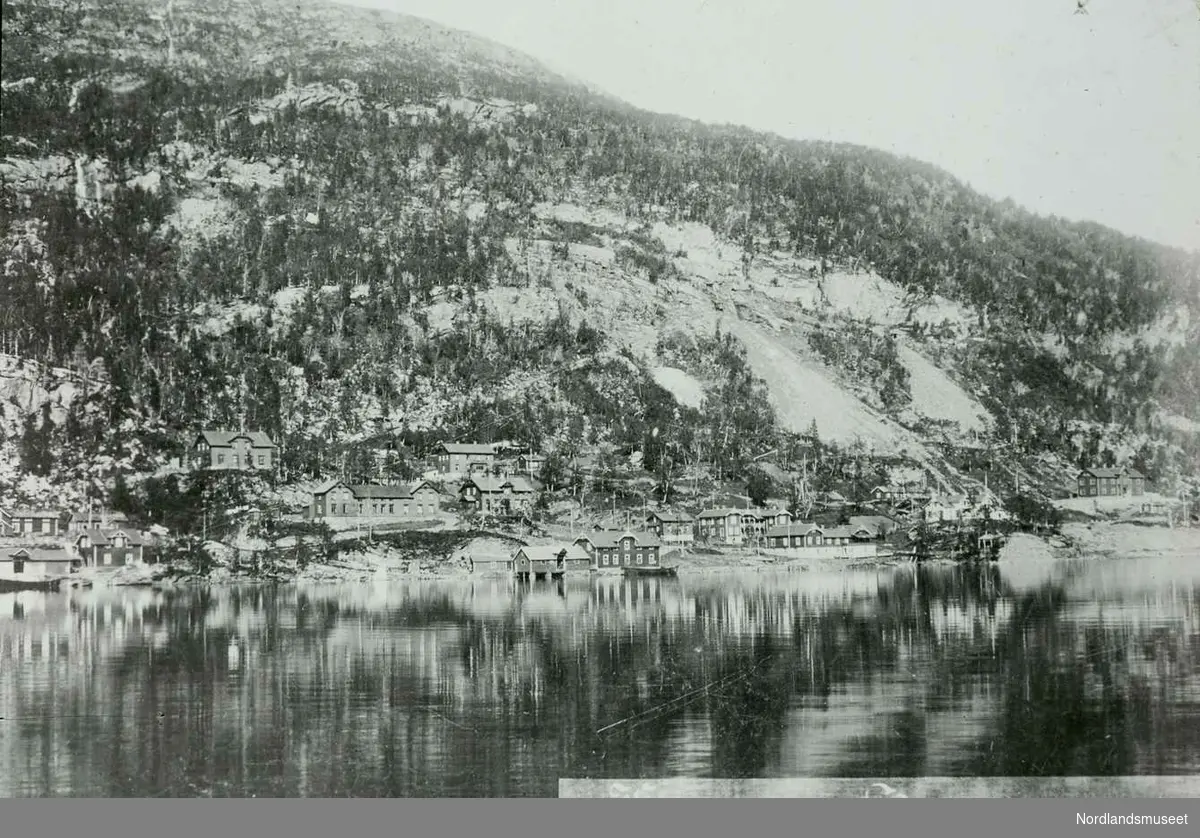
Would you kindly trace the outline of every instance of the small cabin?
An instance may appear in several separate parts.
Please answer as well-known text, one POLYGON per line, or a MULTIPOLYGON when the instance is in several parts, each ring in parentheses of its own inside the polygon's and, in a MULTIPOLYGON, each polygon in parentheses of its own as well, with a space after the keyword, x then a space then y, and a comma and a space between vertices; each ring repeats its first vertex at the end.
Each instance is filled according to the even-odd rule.
POLYGON ((513 556, 497 555, 473 555, 468 557, 468 562, 470 573, 478 575, 507 575, 513 571, 514 561, 513 556))

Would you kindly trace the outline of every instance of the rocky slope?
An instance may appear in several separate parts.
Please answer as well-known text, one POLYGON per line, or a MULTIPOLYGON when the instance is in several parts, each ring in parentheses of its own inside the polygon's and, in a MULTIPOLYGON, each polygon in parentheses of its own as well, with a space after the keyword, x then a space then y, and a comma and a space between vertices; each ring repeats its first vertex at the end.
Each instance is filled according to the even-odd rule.
POLYGON ((315 2, 143 0, 4 1, 3 233, 6 249, 0 318, 4 412, 2 482, 26 496, 152 470, 170 455, 173 435, 199 424, 251 423, 283 440, 287 477, 316 477, 329 468, 328 445, 397 435, 415 448, 437 434, 660 452, 645 463, 709 463, 724 475, 814 423, 821 438, 911 460, 956 481, 942 443, 980 439, 1026 455, 1049 451, 1063 465, 1131 458, 1166 481, 1194 468, 1200 447, 1200 287, 1196 258, 1091 225, 1039 218, 981 197, 936 168, 865 149, 798 142, 639 112, 596 94, 505 48, 416 19, 315 2))

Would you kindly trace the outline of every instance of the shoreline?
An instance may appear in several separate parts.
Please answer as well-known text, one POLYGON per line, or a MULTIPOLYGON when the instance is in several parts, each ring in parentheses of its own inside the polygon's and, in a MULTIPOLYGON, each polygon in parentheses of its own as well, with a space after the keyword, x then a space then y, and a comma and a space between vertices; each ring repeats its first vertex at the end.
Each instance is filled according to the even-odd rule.
MULTIPOLYGON (((315 560, 298 567, 294 561, 274 561, 266 569, 242 570, 220 565, 204 573, 174 564, 131 565, 113 568, 86 568, 61 580, 60 590, 93 587, 148 587, 159 588, 324 583, 359 584, 373 582, 496 580, 509 578, 507 573, 472 572, 469 565, 470 555, 496 555, 511 543, 508 536, 464 536, 453 549, 422 552, 381 543, 339 553, 334 560, 315 560)), ((1061 534, 1049 536, 1015 533, 1000 555, 999 563, 1034 560, 1110 559, 1173 556, 1200 560, 1200 528, 1152 526, 1125 522, 1098 522, 1064 524, 1061 534)), ((679 578, 700 578, 742 573, 843 572, 915 565, 910 556, 889 552, 867 558, 810 558, 774 555, 761 551, 737 549, 730 552, 672 552, 663 557, 662 567, 674 567, 679 578)), ((954 559, 924 560, 921 565, 952 565, 960 563, 954 559)), ((577 578, 596 578, 596 572, 579 573, 577 578)))

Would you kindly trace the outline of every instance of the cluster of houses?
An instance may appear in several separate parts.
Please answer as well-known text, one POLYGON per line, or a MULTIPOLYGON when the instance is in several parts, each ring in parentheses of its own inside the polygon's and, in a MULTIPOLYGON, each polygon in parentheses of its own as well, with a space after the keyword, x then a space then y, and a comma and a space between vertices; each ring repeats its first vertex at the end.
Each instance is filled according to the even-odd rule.
POLYGON ((94 510, 65 514, 58 510, 11 507, 0 507, 0 578, 16 582, 35 582, 65 577, 83 567, 114 566, 145 563, 149 538, 131 525, 126 516, 120 513, 94 510))
MULTIPOLYGON (((898 526, 894 520, 885 516, 851 516, 845 525, 823 526, 813 522, 796 521, 788 510, 772 509, 719 508, 702 511, 695 519, 695 540, 712 545, 737 546, 753 545, 777 548, 821 547, 882 540, 898 526)), ((678 519, 677 513, 654 513, 648 525, 657 532, 663 515, 678 519)))
MULTIPOLYGON (((435 448, 432 460, 441 481, 453 481, 458 485, 455 494, 460 508, 488 516, 503 517, 528 515, 532 511, 536 496, 536 488, 531 475, 542 468, 544 457, 532 454, 521 455, 516 464, 518 472, 512 473, 498 462, 492 445, 444 443, 435 448)), ((308 515, 311 519, 350 518, 377 521, 417 521, 437 518, 446 497, 431 481, 423 480, 409 486, 370 484, 352 484, 339 480, 331 480, 313 489, 308 515)))
POLYGON ((545 546, 522 546, 511 556, 471 557, 472 572, 501 572, 529 578, 560 576, 570 572, 606 572, 632 570, 653 571, 661 567, 661 551, 664 545, 655 534, 649 531, 613 530, 602 529, 581 535, 569 544, 545 546))

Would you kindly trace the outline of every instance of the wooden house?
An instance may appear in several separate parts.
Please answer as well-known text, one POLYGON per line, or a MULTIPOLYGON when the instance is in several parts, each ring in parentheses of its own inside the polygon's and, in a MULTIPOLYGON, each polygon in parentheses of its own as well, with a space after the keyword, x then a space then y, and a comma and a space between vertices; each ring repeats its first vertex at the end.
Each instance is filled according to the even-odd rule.
POLYGON ((441 495, 432 484, 422 481, 412 486, 365 484, 352 485, 339 480, 331 480, 314 489, 308 512, 312 521, 328 518, 348 518, 391 521, 426 520, 437 515, 440 508, 441 495))
POLYGON ((743 510, 729 508, 703 510, 696 518, 696 539, 709 543, 736 546, 743 544, 742 518, 743 510))
POLYGON ((743 509, 741 513, 741 529, 743 542, 757 541, 765 536, 766 531, 771 527, 785 525, 791 522, 792 518, 791 514, 785 510, 771 509, 743 509))
POLYGON ((1131 495, 1139 496, 1145 493, 1146 478, 1135 469, 1128 467, 1104 468, 1096 467, 1082 470, 1077 477, 1078 494, 1083 497, 1101 497, 1131 495))
POLYGON ((589 559, 591 568, 596 570, 615 569, 626 567, 657 567, 660 563, 661 542, 657 536, 650 532, 641 532, 637 533, 626 530, 598 530, 579 537, 573 542, 585 551, 589 559))
POLYGON ((823 529, 815 523, 809 522, 795 522, 787 524, 768 528, 765 534, 768 546, 778 548, 793 548, 815 546, 820 546, 824 544, 823 529))
POLYGON ((465 506, 482 514, 503 516, 508 515, 526 514, 532 509, 535 493, 532 484, 525 478, 517 476, 499 476, 477 474, 466 477, 459 489, 459 500, 465 506))
POLYGON ((683 512, 660 510, 652 513, 647 517, 646 524, 647 529, 652 532, 664 543, 676 545, 690 544, 694 542, 694 520, 692 516, 683 512))
POLYGON ((855 527, 850 525, 823 528, 822 533, 822 545, 847 545, 852 543, 870 540, 866 529, 862 527, 855 527))
POLYGON ((437 470, 443 474, 461 475, 490 473, 494 469, 496 458, 495 447, 490 444, 468 443, 440 443, 434 450, 434 459, 437 470))
POLYGON ((128 517, 123 513, 102 509, 93 509, 91 510, 80 510, 70 513, 67 522, 66 531, 68 535, 74 535, 94 529, 107 529, 116 527, 127 528, 130 523, 128 517))
POLYGON ((76 552, 85 566, 117 566, 129 564, 139 564, 145 562, 145 541, 141 535, 133 530, 121 528, 100 529, 95 528, 77 534, 72 542, 76 552))
POLYGON ((55 537, 62 533, 62 514, 56 510, 32 508, 14 508, 10 509, 0 508, 0 534, 13 536, 36 535, 55 537))
POLYGON ((78 558, 62 548, 23 547, 18 549, 0 551, 0 578, 20 582, 34 583, 45 580, 60 578, 69 574, 79 563, 78 558))
POLYGON ((268 435, 259 431, 238 432, 206 430, 197 434, 189 448, 189 457, 192 467, 198 469, 260 471, 272 471, 278 463, 278 448, 268 435))

